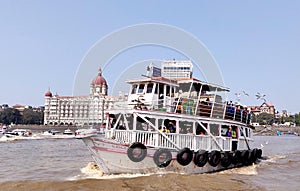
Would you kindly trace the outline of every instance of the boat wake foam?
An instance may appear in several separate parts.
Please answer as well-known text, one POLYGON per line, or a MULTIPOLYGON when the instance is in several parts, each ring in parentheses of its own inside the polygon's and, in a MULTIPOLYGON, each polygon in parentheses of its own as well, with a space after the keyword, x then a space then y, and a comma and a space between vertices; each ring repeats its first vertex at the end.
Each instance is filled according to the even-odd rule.
POLYGON ((218 172, 220 174, 234 174, 251 175, 256 175, 258 174, 257 169, 258 164, 253 164, 249 166, 246 166, 235 168, 230 169, 218 172))
POLYGON ((110 175, 108 174, 104 174, 103 172, 95 162, 89 162, 86 167, 80 169, 82 174, 78 175, 75 177, 70 179, 70 180, 89 179, 107 179, 124 178, 134 178, 144 176, 149 176, 152 174, 114 174, 110 175))
POLYGON ((274 155, 276 156, 271 156, 273 157, 266 158, 266 162, 272 163, 276 163, 277 161, 277 160, 281 159, 285 159, 288 157, 285 155, 274 155))

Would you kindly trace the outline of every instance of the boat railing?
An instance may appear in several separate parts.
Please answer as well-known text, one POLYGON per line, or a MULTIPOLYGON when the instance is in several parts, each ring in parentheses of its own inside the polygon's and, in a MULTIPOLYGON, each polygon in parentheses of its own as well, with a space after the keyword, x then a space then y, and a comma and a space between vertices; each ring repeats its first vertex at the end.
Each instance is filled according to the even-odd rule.
POLYGON ((182 98, 177 100, 178 103, 174 104, 176 108, 173 109, 174 113, 179 113, 193 115, 197 115, 202 117, 206 117, 222 119, 228 119, 238 121, 245 123, 250 124, 251 113, 246 109, 248 108, 243 108, 242 106, 230 104, 226 102, 220 102, 216 101, 214 102, 204 101, 200 101, 197 103, 198 99, 186 98, 182 98))
POLYGON ((231 138, 229 137, 218 136, 214 137, 207 135, 182 134, 170 133, 165 134, 168 139, 166 139, 161 133, 153 131, 143 131, 135 130, 137 131, 129 130, 131 131, 126 130, 122 130, 110 129, 112 130, 107 130, 105 134, 107 138, 115 139, 117 141, 128 144, 131 144, 135 142, 139 142, 145 144, 146 146, 172 149, 176 149, 176 145, 179 148, 183 148, 187 147, 194 151, 201 150, 222 150, 227 151, 231 150, 231 138))
POLYGON ((177 101, 171 104, 164 104, 163 100, 157 100, 158 105, 137 103, 128 103, 125 99, 115 100, 106 100, 106 108, 111 110, 116 109, 129 109, 152 110, 164 112, 171 112, 184 114, 191 115, 197 115, 202 117, 206 117, 231 120, 242 122, 248 124, 250 124, 251 115, 249 111, 245 108, 239 105, 235 105, 231 103, 226 102, 214 101, 215 102, 209 101, 200 101, 199 99, 191 98, 178 98, 177 101))

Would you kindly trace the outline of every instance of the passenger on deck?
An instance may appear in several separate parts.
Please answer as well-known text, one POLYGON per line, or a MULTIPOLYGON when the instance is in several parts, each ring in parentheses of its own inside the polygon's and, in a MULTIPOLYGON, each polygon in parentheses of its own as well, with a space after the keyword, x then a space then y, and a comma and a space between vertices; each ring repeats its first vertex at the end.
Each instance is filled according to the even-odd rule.
POLYGON ((160 131, 166 133, 170 133, 170 130, 168 129, 164 126, 163 127, 160 131))
POLYGON ((228 137, 232 137, 232 135, 231 128, 229 127, 226 133, 227 138, 228 137))
POLYGON ((234 128, 232 131, 232 138, 236 139, 237 138, 236 131, 234 128))
POLYGON ((170 133, 175 133, 176 131, 176 130, 172 122, 169 122, 168 127, 168 131, 169 129, 170 133))

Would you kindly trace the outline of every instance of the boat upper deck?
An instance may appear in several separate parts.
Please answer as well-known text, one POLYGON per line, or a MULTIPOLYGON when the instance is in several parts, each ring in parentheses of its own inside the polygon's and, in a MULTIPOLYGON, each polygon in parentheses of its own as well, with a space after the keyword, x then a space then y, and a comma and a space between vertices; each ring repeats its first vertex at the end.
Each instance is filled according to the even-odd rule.
MULTIPOLYGON (((248 108, 243 106, 234 104, 231 102, 227 101, 226 95, 231 89, 201 81, 195 78, 185 78, 174 80, 161 77, 144 77, 146 78, 126 80, 131 86, 126 105, 122 104, 121 109, 132 109, 152 111, 156 111, 179 114, 192 115, 209 118, 231 120, 241 122, 249 125, 251 116, 248 108)), ((120 104, 110 104, 109 109, 120 109, 120 104)))

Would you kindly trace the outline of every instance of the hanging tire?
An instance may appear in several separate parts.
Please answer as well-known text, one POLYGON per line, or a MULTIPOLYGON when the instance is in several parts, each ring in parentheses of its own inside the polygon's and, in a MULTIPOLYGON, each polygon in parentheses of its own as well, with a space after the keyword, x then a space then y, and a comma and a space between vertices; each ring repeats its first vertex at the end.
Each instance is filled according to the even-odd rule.
POLYGON ((230 165, 232 164, 232 159, 233 157, 231 153, 229 152, 224 152, 223 154, 222 152, 221 162, 220 160, 221 166, 222 166, 226 168, 230 165))
POLYGON ((172 159, 172 155, 170 151, 167 149, 158 149, 154 154, 153 159, 156 165, 161 168, 166 167, 169 165, 172 159))
POLYGON ((236 165, 242 162, 241 155, 241 151, 239 150, 235 150, 237 151, 234 151, 232 160, 232 164, 236 165))
POLYGON ((187 165, 192 161, 193 157, 193 152, 188 148, 184 148, 180 150, 177 155, 177 162, 183 166, 186 166, 187 165))
POLYGON ((133 143, 127 150, 127 155, 130 160, 134 162, 139 162, 143 160, 147 155, 147 149, 144 144, 137 142, 133 143))
POLYGON ((252 163, 256 162, 257 158, 257 154, 258 150, 259 149, 255 148, 251 151, 251 161, 252 163))
POLYGON ((208 159, 208 152, 204 150, 200 150, 196 152, 194 158, 194 164, 198 166, 198 167, 202 167, 207 163, 208 159))
POLYGON ((251 154, 250 150, 244 150, 243 152, 242 150, 241 157, 242 160, 241 161, 243 165, 247 165, 251 163, 251 154))
POLYGON ((261 159, 262 157, 262 149, 257 149, 256 156, 257 159, 261 159))
POLYGON ((220 163, 221 157, 221 153, 218 151, 212 151, 209 155, 209 161, 208 161, 211 166, 215 167, 220 163))

